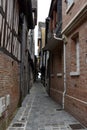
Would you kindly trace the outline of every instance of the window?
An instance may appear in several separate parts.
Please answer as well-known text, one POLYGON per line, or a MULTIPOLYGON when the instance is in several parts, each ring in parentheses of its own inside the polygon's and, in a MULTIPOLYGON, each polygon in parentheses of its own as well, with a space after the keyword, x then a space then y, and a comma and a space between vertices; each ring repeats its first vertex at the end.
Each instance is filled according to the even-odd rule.
POLYGON ((80 67, 79 54, 79 39, 78 35, 74 35, 76 36, 72 39, 71 46, 71 70, 70 75, 73 76, 78 76, 80 73, 80 67))
POLYGON ((86 65, 87 63, 87 54, 85 55, 86 59, 86 65))
POLYGON ((70 9, 71 9, 74 4, 74 0, 65 0, 67 7, 66 13, 68 13, 70 9))
POLYGON ((63 66, 62 61, 63 61, 63 57, 62 46, 58 51, 58 53, 56 58, 57 64, 56 62, 58 70, 56 71, 58 71, 57 76, 58 77, 62 77, 62 70, 63 66))
POLYGON ((74 1, 75 0, 67 0, 67 6, 70 7, 74 1))

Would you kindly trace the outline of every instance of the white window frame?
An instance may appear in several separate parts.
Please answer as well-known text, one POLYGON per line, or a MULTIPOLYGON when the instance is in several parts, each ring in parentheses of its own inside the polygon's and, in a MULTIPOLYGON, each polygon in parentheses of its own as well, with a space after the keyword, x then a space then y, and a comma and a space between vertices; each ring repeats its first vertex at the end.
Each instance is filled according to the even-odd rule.
POLYGON ((67 0, 67 8, 66 13, 70 12, 69 11, 73 5, 74 4, 74 0, 67 0))
POLYGON ((67 3, 68 7, 71 6, 74 1, 75 0, 67 0, 67 3))
POLYGON ((76 72, 70 72, 70 76, 79 76, 80 74, 80 52, 79 43, 79 39, 77 37, 75 42, 76 46, 76 72))

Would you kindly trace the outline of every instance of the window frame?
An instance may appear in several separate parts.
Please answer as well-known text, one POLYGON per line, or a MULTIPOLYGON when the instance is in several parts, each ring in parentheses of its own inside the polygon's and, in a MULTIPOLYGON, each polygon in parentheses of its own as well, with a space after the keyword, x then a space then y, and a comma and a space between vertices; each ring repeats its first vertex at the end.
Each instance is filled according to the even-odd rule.
POLYGON ((68 13, 74 4, 74 0, 72 0, 72 1, 69 5, 68 2, 69 4, 68 0, 66 2, 67 6, 66 13, 68 13))
POLYGON ((74 37, 76 38, 71 40, 75 40, 74 41, 76 45, 76 73, 75 71, 71 71, 70 74, 70 76, 79 76, 80 74, 80 52, 79 41, 79 37, 74 37))

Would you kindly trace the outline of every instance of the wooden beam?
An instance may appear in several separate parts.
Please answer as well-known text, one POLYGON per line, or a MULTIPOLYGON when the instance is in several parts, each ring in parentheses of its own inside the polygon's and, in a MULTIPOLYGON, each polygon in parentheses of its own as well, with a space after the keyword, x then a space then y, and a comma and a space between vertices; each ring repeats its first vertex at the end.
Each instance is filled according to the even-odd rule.
POLYGON ((0 50, 1 51, 12 58, 18 62, 19 62, 21 61, 17 59, 13 54, 8 52, 4 47, 1 47, 0 50))
POLYGON ((6 24, 7 14, 6 16, 7 12, 7 4, 8 0, 6 0, 5 13, 5 21, 4 26, 4 30, 3 43, 3 48, 5 45, 5 41, 6 29, 6 24))
MULTIPOLYGON (((15 1, 13 1, 13 12, 12 25, 12 31, 14 27, 14 18, 15 6, 15 1)), ((12 54, 12 50, 13 46, 12 48, 13 44, 13 34, 12 32, 12 36, 11 47, 11 52, 12 54)))

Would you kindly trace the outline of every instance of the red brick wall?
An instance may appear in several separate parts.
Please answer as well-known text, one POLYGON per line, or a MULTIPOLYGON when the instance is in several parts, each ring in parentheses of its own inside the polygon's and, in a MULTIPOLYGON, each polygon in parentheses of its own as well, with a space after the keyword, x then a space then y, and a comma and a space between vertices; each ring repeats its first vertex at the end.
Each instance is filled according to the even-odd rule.
MULTIPOLYGON (((66 88, 67 86, 65 101, 65 109, 78 119, 81 122, 86 126, 87 126, 87 94, 87 61, 86 63, 87 57, 87 25, 87 21, 83 21, 85 22, 82 24, 77 28, 67 37, 66 54, 66 88), (76 70, 75 66, 76 65, 72 66, 72 60, 71 62, 72 58, 74 63, 75 63, 73 58, 76 58, 72 55, 75 53, 75 49, 73 49, 71 43, 72 45, 72 41, 71 39, 73 35, 77 33, 77 32, 79 33, 79 37, 80 57, 80 75, 78 76, 70 76, 70 72, 76 70)), ((63 30, 67 25, 77 13, 83 6, 87 1, 87 0, 74 0, 74 3, 70 10, 67 13, 66 10, 66 4, 63 0, 62 3, 62 10, 63 26, 63 30)))
POLYGON ((49 59, 51 59, 50 64, 51 68, 50 73, 50 94, 53 99, 57 102, 62 105, 62 97, 64 88, 63 84, 63 49, 61 45, 61 48, 59 45, 60 48, 53 50, 52 55, 53 56, 49 59), (58 74, 61 73, 62 75, 62 76, 59 76, 58 78, 57 74, 58 74))
POLYGON ((0 52, 0 97, 6 96, 8 93, 10 96, 10 104, 6 110, 3 114, 1 118, 0 116, 0 130, 2 130, 6 129, 6 126, 9 123, 10 117, 11 119, 18 106, 19 98, 20 94, 19 93, 19 67, 18 63, 8 56, 2 52, 0 52), (7 124, 6 123, 7 120, 7 124))
POLYGON ((87 1, 87 0, 74 0, 74 4, 68 13, 66 13, 67 7, 67 5, 65 1, 63 0, 62 1, 62 14, 63 26, 62 26, 64 30, 65 27, 77 13, 83 6, 87 1))
MULTIPOLYGON (((78 120, 87 126, 87 104, 84 102, 87 102, 87 65, 86 61, 87 47, 87 21, 85 22, 72 33, 68 38, 68 42, 66 46, 66 65, 67 69, 66 70, 67 82, 66 86, 67 85, 66 97, 65 104, 65 109, 72 113, 78 120), (72 41, 71 43, 71 38, 75 33, 79 32, 79 43, 80 51, 79 49, 80 53, 80 75, 78 76, 70 76, 71 68, 72 70, 71 65, 72 54, 70 54, 75 52, 72 52, 71 53, 71 47, 72 41), (72 98, 74 97, 75 99, 72 98)), ((73 48, 72 50, 73 51, 73 48)))
POLYGON ((87 105, 84 104, 73 99, 68 97, 69 96, 66 96, 65 101, 65 109, 69 112, 83 124, 87 127, 87 105))

